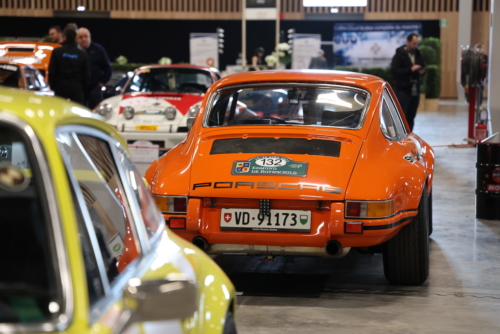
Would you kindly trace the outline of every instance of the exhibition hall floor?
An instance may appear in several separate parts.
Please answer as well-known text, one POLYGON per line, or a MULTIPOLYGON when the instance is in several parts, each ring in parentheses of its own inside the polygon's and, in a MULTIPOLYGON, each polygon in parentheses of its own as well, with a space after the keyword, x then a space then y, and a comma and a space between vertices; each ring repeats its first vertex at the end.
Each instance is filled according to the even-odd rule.
MULTIPOLYGON (((431 237, 430 276, 424 285, 417 287, 401 287, 389 285, 383 276, 382 255, 361 255, 354 251, 339 260, 307 257, 289 258, 279 257, 273 262, 263 262, 260 257, 236 256, 218 256, 216 261, 233 281, 240 294, 237 301, 237 322, 239 333, 287 333, 500 333, 500 221, 475 220, 475 148, 435 147, 434 216, 434 231, 431 237)), ((439 112, 420 112, 416 119, 415 132, 433 146, 455 143, 460 144, 467 133, 467 106, 450 101, 442 101, 439 112)))

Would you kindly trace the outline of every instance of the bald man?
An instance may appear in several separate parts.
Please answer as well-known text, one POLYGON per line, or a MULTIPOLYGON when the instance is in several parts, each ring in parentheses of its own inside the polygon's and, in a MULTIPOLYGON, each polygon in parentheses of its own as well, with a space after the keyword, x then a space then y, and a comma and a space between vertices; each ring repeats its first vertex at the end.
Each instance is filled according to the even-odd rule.
POLYGON ((90 77, 87 94, 86 95, 86 106, 92 109, 103 100, 102 90, 101 89, 109 80, 111 78, 112 70, 107 53, 101 45, 92 41, 90 31, 86 28, 81 27, 77 31, 77 42, 79 48, 87 53, 90 64, 90 77))

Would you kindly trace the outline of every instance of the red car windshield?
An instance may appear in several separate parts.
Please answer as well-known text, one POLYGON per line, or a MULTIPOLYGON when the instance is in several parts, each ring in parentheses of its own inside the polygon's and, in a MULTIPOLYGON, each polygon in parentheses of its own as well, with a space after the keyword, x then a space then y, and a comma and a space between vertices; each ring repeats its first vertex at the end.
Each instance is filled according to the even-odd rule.
POLYGON ((189 93, 200 94, 205 93, 213 82, 210 72, 198 69, 184 68, 158 67, 160 68, 150 68, 144 69, 140 72, 135 74, 133 78, 129 82, 124 91, 125 93, 138 92, 161 92, 184 93, 189 93))

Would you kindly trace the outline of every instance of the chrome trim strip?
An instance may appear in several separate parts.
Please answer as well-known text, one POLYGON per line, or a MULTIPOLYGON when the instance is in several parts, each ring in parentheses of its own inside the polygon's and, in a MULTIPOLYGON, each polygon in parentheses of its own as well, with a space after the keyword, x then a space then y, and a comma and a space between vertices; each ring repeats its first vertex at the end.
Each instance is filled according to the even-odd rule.
POLYGON ((397 112, 398 118, 402 126, 403 134, 404 134, 402 139, 406 138, 406 137, 408 134, 404 121, 402 120, 401 113, 402 111, 397 108, 397 106, 388 89, 387 86, 386 86, 383 93, 385 98, 386 95, 388 99, 392 104, 394 108, 397 112))
MULTIPOLYGON (((366 117, 368 109, 370 105, 372 96, 369 91, 362 89, 358 87, 340 84, 317 83, 305 82, 266 82, 264 83, 260 83, 242 84, 223 87, 214 91, 208 99, 207 106, 204 110, 203 120, 202 124, 203 128, 224 128, 227 126, 208 126, 208 116, 212 110, 212 104, 218 94, 225 90, 238 89, 257 87, 277 86, 282 87, 293 87, 298 86, 305 87, 309 87, 321 89, 330 89, 335 88, 345 90, 357 91, 367 95, 366 101, 359 124, 356 128, 325 126, 309 125, 287 124, 264 125, 267 126, 287 126, 310 127, 321 128, 336 129, 359 130, 363 127, 366 117)), ((241 125, 249 127, 255 126, 258 127, 263 125, 241 125)))
MULTIPOLYGON (((89 237, 93 249, 104 290, 105 295, 109 293, 110 289, 109 283, 106 272, 102 254, 98 242, 93 224, 91 222, 91 218, 89 214, 86 210, 81 210, 81 212, 89 237)), ((70 163, 65 155, 61 153, 62 158, 69 178, 69 182, 73 188, 80 208, 85 208, 86 204, 82 193, 72 169, 70 163)), ((66 131, 63 126, 56 130, 56 136, 66 134, 69 136, 73 136, 72 131, 66 131)), ((93 310, 93 306, 89 304, 90 312, 93 310)))
POLYGON ((56 274, 60 280, 59 284, 62 291, 62 302, 60 314, 58 318, 51 321, 35 324, 0 324, 0 333, 35 332, 40 332, 63 331, 67 329, 73 320, 74 302, 73 289, 62 224, 57 204, 58 202, 53 179, 48 160, 42 145, 33 129, 26 123, 13 115, 4 112, 0 112, 0 121, 9 124, 25 134, 30 141, 31 147, 37 158, 37 163, 42 179, 38 181, 43 185, 43 189, 39 190, 45 194, 50 219, 47 223, 52 231, 52 251, 55 249, 56 262, 59 270, 56 274))

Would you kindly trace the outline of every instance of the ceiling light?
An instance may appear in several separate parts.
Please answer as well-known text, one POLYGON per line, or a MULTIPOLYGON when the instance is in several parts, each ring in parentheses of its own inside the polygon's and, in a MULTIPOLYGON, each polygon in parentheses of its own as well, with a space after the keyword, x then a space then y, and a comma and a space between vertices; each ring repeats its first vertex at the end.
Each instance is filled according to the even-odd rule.
POLYGON ((303 3, 304 7, 348 7, 363 6, 367 6, 367 0, 303 0, 303 3))

